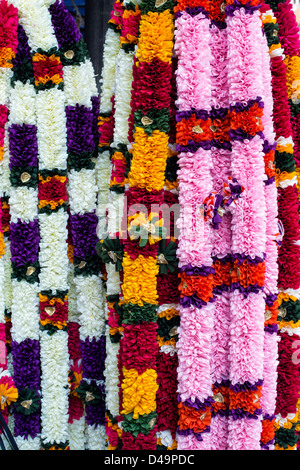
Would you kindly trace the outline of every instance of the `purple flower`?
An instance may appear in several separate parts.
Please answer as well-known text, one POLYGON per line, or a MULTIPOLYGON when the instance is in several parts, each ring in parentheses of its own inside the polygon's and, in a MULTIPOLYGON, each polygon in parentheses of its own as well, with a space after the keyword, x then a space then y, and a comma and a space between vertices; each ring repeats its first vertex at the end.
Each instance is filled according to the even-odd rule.
POLYGON ((11 254, 11 261, 18 266, 33 263, 38 260, 39 244, 40 240, 39 231, 39 225, 37 219, 28 223, 22 222, 14 223, 12 222, 10 226, 11 254))
POLYGON ((32 125, 25 124, 21 125, 16 124, 12 124, 9 129, 9 139, 10 161, 10 168, 24 166, 37 167, 38 163, 38 151, 37 134, 37 130, 36 126, 32 125))

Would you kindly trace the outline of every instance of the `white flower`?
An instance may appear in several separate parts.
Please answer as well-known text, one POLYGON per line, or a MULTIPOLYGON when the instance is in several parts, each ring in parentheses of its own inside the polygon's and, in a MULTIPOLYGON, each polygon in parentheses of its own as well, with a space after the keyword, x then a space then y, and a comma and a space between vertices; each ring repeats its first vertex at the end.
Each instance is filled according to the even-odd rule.
POLYGON ((102 76, 100 81, 102 89, 101 96, 100 112, 103 113, 107 112, 111 112, 112 108, 111 98, 113 93, 112 92, 112 88, 114 81, 116 62, 117 56, 120 49, 120 35, 114 31, 112 29, 108 28, 106 35, 104 47, 102 76))
POLYGON ((98 276, 92 275, 94 276, 77 276, 74 280, 76 286, 77 296, 77 307, 80 314, 80 322, 81 326, 80 331, 80 336, 83 341, 88 337, 94 337, 98 340, 104 334, 105 328, 105 315, 103 307, 103 288, 101 280, 98 276))
POLYGON ((79 171, 71 170, 68 176, 68 185, 70 202, 71 212, 73 214, 83 214, 86 212, 92 212, 96 210, 97 188, 96 184, 95 171, 87 169, 83 169, 79 171))
POLYGON ((66 121, 64 97, 64 93, 60 90, 54 87, 53 89, 42 91, 38 93, 36 101, 38 132, 39 158, 39 166, 40 170, 49 169, 66 169, 67 163, 67 144, 66 121))
POLYGON ((115 146, 119 143, 127 144, 128 140, 128 131, 129 127, 128 123, 128 119, 131 113, 131 95, 133 76, 133 52, 127 53, 122 49, 120 49, 117 60, 116 74, 115 83, 116 81, 115 98, 115 113, 114 117, 115 121, 114 140, 115 146))
POLYGON ((43 290, 68 290, 68 277, 69 261, 67 253, 68 247, 66 240, 68 235, 67 229, 68 215, 62 208, 58 212, 54 212, 50 215, 44 214, 39 215, 41 241, 40 242, 40 256, 39 258, 41 270, 40 275, 40 289, 43 290))
POLYGON ((42 449, 40 435, 37 435, 34 439, 33 437, 32 439, 30 435, 27 437, 17 436, 14 438, 18 447, 19 450, 26 451, 41 451, 42 449))
POLYGON ((119 412, 119 385, 118 387, 119 379, 118 361, 119 347, 119 343, 111 343, 109 336, 109 328, 107 328, 106 341, 106 352, 105 371, 104 371, 106 386, 106 407, 114 416, 118 416, 119 412))
POLYGON ((90 109, 92 105, 91 98, 98 95, 98 91, 97 91, 93 68, 90 60, 87 60, 79 65, 69 66, 64 66, 64 86, 66 102, 66 106, 76 106, 76 104, 83 105, 90 109))
POLYGON ((10 208, 11 220, 13 223, 17 223, 19 219, 23 222, 27 223, 34 220, 38 217, 38 190, 34 188, 20 187, 11 187, 10 202, 10 208))
POLYGON ((103 426, 98 426, 95 425, 91 426, 87 426, 87 433, 88 439, 87 446, 88 450, 105 450, 105 446, 106 436, 105 427, 103 426))
POLYGON ((10 245, 10 241, 6 239, 5 242, 5 253, 3 258, 4 268, 4 286, 5 286, 3 294, 4 294, 5 309, 9 312, 11 312, 12 299, 13 295, 12 290, 12 283, 11 276, 12 270, 10 258, 11 258, 10 245))
POLYGON ((58 43, 53 29, 50 12, 45 4, 45 0, 9 0, 19 11, 19 20, 25 31, 28 37, 28 42, 31 49, 36 50, 40 48, 46 51, 54 47, 58 47, 58 43))
POLYGON ((28 83, 24 84, 19 81, 18 80, 15 84, 14 88, 11 89, 10 104, 10 114, 9 119, 11 124, 12 123, 21 125, 25 124, 32 125, 36 125, 36 92, 34 86, 28 83))
POLYGON ((69 364, 68 341, 68 334, 64 331, 58 331, 52 336, 48 335, 46 330, 41 333, 41 356, 42 378, 41 384, 42 396, 42 438, 46 443, 61 442, 66 442, 69 438, 68 413, 68 395, 69 391, 68 382, 69 364))
POLYGON ((12 69, 3 67, 1 68, 0 69, 0 104, 4 105, 8 105, 9 99, 9 95, 11 88, 10 83, 13 73, 12 69))
POLYGON ((69 434, 70 450, 85 450, 86 443, 85 428, 85 418, 84 416, 79 419, 80 420, 74 420, 72 424, 71 422, 69 425, 69 434))
POLYGON ((38 340, 39 338, 39 321, 40 320, 39 311, 38 283, 31 284, 22 279, 22 281, 12 280, 12 326, 11 333, 13 340, 19 343, 23 341, 27 338, 38 340))

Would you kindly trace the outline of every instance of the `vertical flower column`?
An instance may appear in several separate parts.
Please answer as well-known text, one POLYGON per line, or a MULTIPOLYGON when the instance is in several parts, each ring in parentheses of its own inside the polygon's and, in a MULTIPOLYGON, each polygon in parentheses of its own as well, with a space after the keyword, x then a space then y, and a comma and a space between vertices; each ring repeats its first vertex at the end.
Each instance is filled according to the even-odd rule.
POLYGON ((179 292, 178 261, 176 254, 178 245, 178 232, 176 224, 179 216, 178 187, 177 174, 178 168, 178 156, 176 150, 176 108, 175 103, 177 96, 175 70, 178 61, 173 57, 172 66, 167 68, 161 76, 163 82, 160 86, 154 78, 151 88, 146 78, 147 74, 143 73, 140 78, 144 84, 141 91, 148 86, 148 93, 140 93, 140 99, 144 109, 154 108, 158 109, 169 108, 170 118, 169 145, 169 154, 166 166, 163 197, 162 214, 166 231, 163 238, 159 243, 158 258, 159 272, 157 285, 158 299, 157 321, 158 325, 157 338, 159 348, 157 364, 157 381, 159 387, 157 393, 157 450, 172 450, 177 448, 177 442, 176 437, 178 417, 178 395, 177 391, 178 385, 177 375, 178 361, 177 353, 178 329, 180 324, 179 307, 180 296, 179 292), (168 89, 168 93, 163 93, 164 88, 168 89))
POLYGON ((273 450, 275 438, 275 416, 278 360, 278 337, 277 332, 278 302, 277 298, 278 292, 277 282, 278 278, 278 237, 274 234, 278 234, 278 224, 277 191, 275 177, 275 153, 276 145, 272 119, 273 111, 272 77, 271 72, 271 57, 273 43, 278 44, 277 37, 273 35, 274 28, 273 17, 268 11, 269 7, 262 5, 260 9, 264 28, 266 41, 262 46, 261 52, 262 56, 264 88, 264 113, 262 118, 265 139, 263 148, 264 154, 266 179, 265 184, 265 195, 267 210, 267 232, 266 255, 265 298, 265 328, 264 351, 264 380, 261 400, 263 417, 262 424, 261 449, 273 450))
POLYGON ((131 95, 133 76, 133 61, 135 46, 137 42, 140 17, 139 7, 133 1, 123 6, 120 35, 120 49, 117 57, 114 82, 114 111, 113 120, 114 128, 112 133, 110 149, 111 161, 110 181, 107 208, 107 236, 100 242, 102 261, 106 263, 107 281, 107 306, 108 320, 106 330, 106 348, 107 352, 105 373, 106 379, 106 426, 110 449, 120 448, 122 431, 118 426, 117 418, 119 414, 118 364, 119 342, 122 329, 120 315, 120 288, 122 264, 122 250, 119 236, 123 214, 126 177, 130 160, 128 148, 128 122, 131 111, 131 95))
POLYGON ((228 449, 233 450, 244 449, 259 450, 262 426, 261 419, 261 401, 263 378, 265 300, 264 288, 265 284, 266 230, 265 173, 263 146, 264 141, 262 120, 264 103, 262 102, 263 90, 261 53, 262 27, 258 9, 260 4, 255 0, 246 7, 244 2, 233 2, 229 0, 226 7, 226 16, 228 35, 228 71, 230 114, 230 134, 232 146, 231 163, 232 176, 246 189, 243 196, 232 210, 232 251, 233 263, 231 295, 230 301, 231 313, 229 355, 230 367, 229 420, 228 449))
MULTIPOLYGON (((6 276, 10 274, 10 269, 9 248, 7 251, 5 260, 4 258, 5 250, 4 231, 8 234, 7 219, 8 198, 10 193, 9 168, 9 160, 8 153, 5 149, 7 142, 7 123, 9 111, 8 110, 10 87, 10 82, 12 75, 12 59, 16 56, 18 42, 17 38, 18 12, 14 7, 8 6, 7 2, 0 3, 0 20, 3 28, 0 35, 0 113, 1 117, 0 122, 0 223, 0 411, 1 417, 8 424, 10 404, 16 401, 18 397, 18 392, 7 367, 6 320, 5 313, 5 309, 7 305, 7 293, 10 289, 10 279, 6 276)), ((2 441, 2 431, 1 433, 1 443, 2 441)))
MULTIPOLYGON (((12 74, 12 63, 10 59, 14 57, 17 45, 16 38, 16 32, 11 38, 6 34, 1 36, 1 57, 0 78, 0 102, 2 106, 1 137, 2 143, 0 153, 0 191, 2 210, 2 225, 5 244, 5 252, 2 259, 4 270, 4 287, 3 291, 5 310, 7 349, 8 357, 10 360, 8 366, 11 366, 11 334, 10 336, 11 324, 12 292, 10 242, 9 237, 10 215, 9 199, 10 191, 10 179, 8 139, 7 123, 9 98, 12 74), (7 47, 11 39, 15 36, 15 40, 12 41, 13 48, 7 47), (3 113, 6 106, 7 113, 3 113), (8 59, 7 63, 5 57, 8 59)), ((8 32, 10 28, 8 24, 11 16, 17 16, 17 12, 11 14, 14 10, 10 7, 9 9, 7 2, 2 2, 0 11, 1 22, 4 26, 3 30, 8 32)), ((13 20, 11 26, 15 28, 13 20)), ((10 420, 14 419, 10 416, 10 420)))
POLYGON ((96 166, 96 172, 98 191, 97 211, 98 221, 97 233, 100 240, 106 235, 107 225, 107 209, 109 192, 111 168, 110 155, 110 150, 109 148, 114 136, 114 108, 115 76, 117 60, 120 49, 120 38, 122 22, 122 15, 123 9, 122 2, 116 0, 114 6, 108 25, 108 29, 106 34, 103 55, 103 66, 100 83, 101 87, 100 101, 99 128, 99 154, 96 166))
POLYGON ((299 196, 297 189, 296 159, 297 145, 294 146, 294 138, 297 142, 296 117, 298 107, 297 98, 299 91, 297 57, 297 50, 299 50, 299 41, 296 23, 289 2, 279 6, 276 1, 270 5, 266 2, 265 10, 266 22, 265 27, 270 48, 274 109, 274 120, 277 144, 275 153, 276 175, 276 180, 278 188, 278 217, 283 228, 278 255, 279 276, 278 281, 279 293, 278 297, 279 305, 279 354, 278 377, 276 407, 275 450, 294 450, 297 446, 298 437, 296 430, 299 419, 297 408, 297 404, 299 397, 299 366, 298 361, 294 359, 295 347, 297 347, 299 319, 299 229, 298 218, 299 204, 297 200, 299 196))
MULTIPOLYGON (((211 441, 213 450, 226 450, 228 438, 229 386, 229 371, 230 367, 229 356, 230 295, 230 271, 232 267, 231 252, 231 213, 220 208, 218 214, 221 222, 213 231, 213 249, 212 253, 215 271, 214 292, 216 297, 214 323, 212 338, 211 370, 212 376, 214 400, 211 425, 211 441)), ((228 183, 230 177, 231 149, 229 134, 230 121, 227 71, 227 31, 225 17, 225 4, 219 0, 211 2, 210 9, 211 26, 212 80, 212 109, 210 114, 212 122, 212 136, 213 188, 217 195, 217 201, 221 198, 224 184, 228 183)))
MULTIPOLYGON (((274 5, 275 14, 279 27, 278 32, 278 36, 284 52, 284 62, 286 66, 287 96, 288 95, 291 116, 290 120, 292 129, 292 135, 294 146, 294 154, 295 168, 297 176, 297 185, 298 199, 300 202, 300 170, 299 147, 299 135, 300 111, 299 102, 300 80, 300 50, 299 29, 293 7, 292 2, 288 1, 274 5)), ((300 413, 299 380, 289 387, 293 391, 295 401, 297 399, 296 409, 297 411, 295 417, 290 403, 288 407, 289 411, 285 425, 283 426, 282 437, 278 439, 276 448, 280 448, 280 440, 284 448, 295 448, 295 442, 297 442, 297 449, 300 449, 300 413), (282 438, 285 434, 286 439, 282 438)), ((300 323, 299 310, 299 283, 295 282, 293 295, 298 299, 294 303, 294 319, 287 315, 280 321, 280 331, 287 333, 293 338, 292 347, 292 361, 295 374, 298 366, 298 376, 299 374, 299 367, 297 357, 293 359, 295 346, 299 340, 299 327, 300 323)), ((295 243, 299 244, 299 240, 295 243)))
POLYGON ((211 107, 211 73, 210 22, 207 2, 180 1, 175 8, 176 15, 175 52, 178 58, 177 79, 177 148, 179 152, 179 201, 181 208, 179 246, 177 253, 180 271, 180 322, 178 346, 178 368, 179 416, 177 436, 179 450, 211 449, 210 436, 211 408, 213 401, 212 395, 211 358, 211 345, 214 310, 212 252, 212 239, 211 226, 203 219, 203 203, 212 191, 212 166, 211 143, 212 136, 210 115, 211 107))
POLYGON ((177 246, 175 221, 178 207, 177 158, 175 141, 176 137, 175 105, 176 87, 175 73, 176 59, 172 59, 172 63, 155 60, 140 63, 134 68, 133 73, 134 78, 131 105, 131 111, 129 129, 129 141, 134 142, 135 123, 138 122, 142 125, 148 121, 147 129, 151 132, 151 126, 160 125, 153 120, 161 120, 161 126, 165 123, 164 129, 168 136, 168 151, 164 179, 164 184, 161 203, 154 201, 152 207, 154 213, 161 213, 165 232, 162 240, 159 240, 157 260, 159 267, 157 282, 158 305, 157 314, 157 340, 159 348, 156 367, 158 388, 156 397, 157 409, 157 449, 172 449, 176 447, 176 429, 178 417, 177 406, 177 375, 176 371, 178 363, 176 351, 177 329, 179 322, 178 303, 179 299, 176 251, 177 246))
MULTIPOLYGON (((77 300, 76 287, 74 281, 74 250, 70 220, 68 222, 68 238, 69 274, 68 278, 69 290, 69 307, 68 318, 70 369, 70 387, 71 385, 69 400, 69 428, 70 450, 80 450, 84 449, 86 444, 85 427, 84 407, 82 398, 77 394, 77 390, 82 378, 82 365, 80 347, 80 312, 77 306, 77 300)), ((87 54, 87 49, 80 32, 74 20, 66 8, 63 2, 56 1, 52 1, 49 10, 53 27, 55 32, 59 47, 60 55, 64 69, 64 79, 65 105, 72 104, 78 100, 78 92, 77 87, 81 85, 82 80, 80 76, 75 74, 73 69, 78 67, 86 60, 87 54)), ((89 161, 90 166, 94 166, 93 162, 89 161)), ((90 154, 87 159, 91 158, 90 154)), ((86 95, 86 91, 82 93, 86 95)))
MULTIPOLYGON (((123 450, 156 449, 156 429, 157 409, 156 396, 158 388, 157 375, 157 357, 158 353, 157 334, 157 322, 158 294, 157 287, 159 268, 157 264, 158 254, 158 246, 164 232, 163 220, 159 214, 151 211, 153 203, 161 206, 163 199, 163 191, 168 151, 169 109, 145 108, 139 105, 133 115, 132 139, 129 133, 129 142, 132 142, 132 159, 128 179, 129 188, 125 193, 128 210, 124 217, 127 225, 128 238, 124 239, 123 277, 122 334, 119 359, 121 368, 120 382, 121 387, 120 402, 123 450)), ((134 79, 133 90, 133 100, 138 89, 134 86, 139 83, 137 79, 148 69, 150 88, 155 78, 167 91, 168 83, 161 82, 161 76, 172 60, 174 25, 172 1, 159 2, 151 1, 140 2, 141 16, 138 44, 133 72, 134 79)))
POLYGON ((87 427, 87 446, 90 450, 103 449, 105 444, 104 427, 105 391, 103 375, 105 356, 104 318, 102 282, 99 276, 100 266, 95 249, 97 241, 96 231, 98 220, 96 209, 97 191, 95 169, 95 160, 98 155, 98 140, 97 117, 99 113, 99 103, 97 99, 97 89, 92 65, 82 38, 71 16, 61 2, 55 2, 50 8, 54 28, 57 27, 57 38, 64 69, 64 83, 66 123, 67 128, 68 174, 68 189, 70 212, 70 231, 74 248, 74 281, 76 288, 78 317, 80 326, 80 345, 82 360, 82 379, 76 391, 85 404, 85 415, 87 427), (59 28, 58 20, 62 22, 64 28, 59 28))
MULTIPOLYGON (((35 89, 37 93, 35 106, 37 115, 37 135, 39 155, 39 207, 40 249, 39 258, 40 334, 42 379, 41 383, 42 393, 42 440, 44 449, 68 449, 68 373, 69 365, 67 323, 68 315, 68 286, 67 277, 68 273, 67 240, 66 181, 67 161, 65 108, 64 103, 62 62, 59 55, 58 44, 51 21, 51 16, 48 9, 50 2, 35 0, 30 3, 17 0, 13 3, 18 6, 20 22, 27 34, 29 46, 31 50, 35 89)), ((37 270, 30 269, 32 277, 37 274, 37 270)))
POLYGON ((33 84, 34 78, 31 60, 31 52, 26 34, 21 24, 18 28, 18 39, 19 43, 16 57, 13 62, 14 70, 12 81, 13 86, 10 97, 9 140, 11 190, 10 195, 10 210, 11 214, 10 229, 10 244, 12 271, 12 339, 12 351, 14 375, 19 392, 19 400, 14 412, 14 432, 19 449, 40 449, 41 441, 41 375, 39 331, 39 304, 38 300, 39 248, 40 237, 38 215, 38 150, 36 104, 36 92, 33 84))

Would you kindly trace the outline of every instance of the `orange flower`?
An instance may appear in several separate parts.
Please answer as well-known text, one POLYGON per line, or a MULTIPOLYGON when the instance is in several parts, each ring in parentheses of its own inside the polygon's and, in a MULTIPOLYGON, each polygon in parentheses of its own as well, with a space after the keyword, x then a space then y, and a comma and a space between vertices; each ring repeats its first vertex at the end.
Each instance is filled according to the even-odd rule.
POLYGON ((182 11, 187 7, 192 7, 190 8, 202 6, 207 12, 210 10, 210 6, 211 2, 208 0, 201 0, 203 1, 195 0, 178 0, 177 3, 177 4, 174 8, 174 10, 175 12, 182 11))
POLYGON ((183 430, 192 429, 196 433, 200 433, 204 431, 210 424, 211 420, 211 411, 210 407, 205 408, 205 410, 198 410, 195 408, 186 406, 180 401, 178 405, 179 419, 178 424, 179 430, 183 430))
POLYGON ((246 259, 241 265, 237 259, 234 263, 232 274, 231 273, 233 283, 239 282, 243 287, 247 287, 250 285, 258 284, 258 286, 263 287, 265 280, 265 262, 259 263, 256 265, 249 263, 246 259))
POLYGON ((249 390, 236 392, 233 390, 229 390, 230 405, 230 409, 242 409, 252 414, 258 409, 260 409, 261 405, 260 401, 262 394, 262 387, 260 386, 255 390, 249 390))
POLYGON ((216 260, 213 266, 215 270, 214 281, 214 287, 225 285, 230 286, 231 282, 231 262, 225 263, 220 262, 222 261, 216 260))
POLYGON ((275 157, 275 151, 273 150, 264 155, 265 168, 265 172, 268 177, 268 178, 275 177, 276 174, 275 169, 274 159, 275 157))
POLYGON ((223 143, 225 141, 230 141, 229 133, 230 127, 230 118, 229 113, 223 120, 219 119, 217 119, 213 120, 212 124, 211 129, 213 133, 213 138, 223 143))
POLYGON ((225 410, 228 408, 229 404, 229 387, 222 386, 220 387, 214 387, 213 385, 214 402, 212 406, 214 411, 217 412, 221 410, 225 410))
POLYGON ((188 119, 183 119, 176 124, 177 136, 177 143, 180 145, 188 145, 189 141, 199 142, 204 141, 208 141, 212 139, 212 129, 211 131, 212 121, 209 119, 205 120, 196 118, 195 113, 188 119))
POLYGON ((179 274, 180 279, 181 277, 181 282, 179 286, 179 290, 182 296, 180 297, 191 296, 195 293, 202 301, 208 302, 213 296, 213 289, 214 277, 212 273, 207 276, 199 276, 201 275, 189 276, 184 272, 179 274))
POLYGON ((4 377, 1 379, 0 386, 0 409, 4 410, 6 406, 9 406, 12 402, 16 402, 18 398, 18 393, 17 389, 14 384, 13 380, 9 377, 4 377))
POLYGON ((248 110, 243 111, 238 113, 235 109, 231 113, 231 128, 234 130, 240 129, 250 135, 255 136, 259 131, 263 131, 264 129, 261 119, 263 115, 263 109, 256 103, 248 110))
POLYGON ((269 420, 265 419, 267 420, 262 420, 262 426, 261 441, 263 444, 267 444, 269 442, 274 438, 275 434, 275 429, 274 427, 275 419, 271 420, 269 420))

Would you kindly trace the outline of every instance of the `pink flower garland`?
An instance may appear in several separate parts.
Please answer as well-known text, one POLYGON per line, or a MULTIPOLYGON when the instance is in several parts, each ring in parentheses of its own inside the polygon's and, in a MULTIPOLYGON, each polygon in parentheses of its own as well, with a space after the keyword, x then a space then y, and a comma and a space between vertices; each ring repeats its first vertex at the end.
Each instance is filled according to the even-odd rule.
MULTIPOLYGON (((215 399, 220 405, 215 407, 211 423, 211 440, 212 450, 226 450, 228 435, 228 409, 226 403, 226 391, 228 394, 228 384, 230 365, 229 356, 230 294, 228 286, 222 284, 216 293, 214 324, 212 339, 212 353, 211 364, 212 380, 214 387, 215 399)), ((228 97, 227 64, 227 30, 225 22, 221 22, 223 27, 219 28, 213 24, 211 28, 211 47, 213 59, 212 64, 212 105, 215 110, 215 114, 218 115, 218 109, 224 110, 225 117, 227 115, 229 106, 228 97)), ((222 222, 217 230, 213 230, 213 249, 212 254, 215 260, 221 263, 226 263, 231 252, 231 214, 228 210, 222 217, 222 222)), ((224 183, 230 176, 230 167, 231 149, 226 148, 218 141, 212 148, 213 170, 213 189, 218 192, 222 189, 224 183)), ((219 12, 221 12, 219 4, 219 12)))
MULTIPOLYGON (((277 377, 278 353, 277 319, 278 309, 277 295, 278 291, 277 281, 278 277, 278 248, 276 242, 276 233, 278 233, 278 224, 277 189, 275 179, 265 181, 265 198, 267 210, 267 223, 266 260, 265 285, 264 289, 266 297, 264 348, 264 355, 263 372, 264 382, 262 388, 262 393, 261 404, 263 417, 261 441, 261 445, 263 449, 274 450, 274 431, 266 436, 265 429, 269 430, 274 423, 275 416, 277 377), (271 441, 267 440, 272 437, 271 441)), ((274 159, 276 143, 272 117, 273 112, 272 81, 269 52, 267 42, 264 35, 264 40, 261 45, 262 75, 263 79, 264 91, 263 101, 264 103, 264 113, 262 118, 265 139, 264 146, 265 155, 271 148, 272 150, 274 159)))
MULTIPOLYGON (((191 450, 210 449, 209 429, 212 397, 212 381, 210 371, 211 341, 214 305, 209 302, 204 302, 202 308, 181 298, 179 338, 177 345, 178 349, 178 376, 179 408, 178 449, 191 450), (187 423, 195 414, 198 418, 193 429, 187 423)), ((179 157, 179 200, 182 210, 179 226, 181 230, 177 255, 179 259, 179 266, 183 272, 187 266, 203 268, 211 267, 212 234, 210 226, 205 224, 200 212, 201 205, 212 190, 212 181, 211 174, 212 164, 211 151, 200 147, 194 151, 180 152, 179 157)), ((202 12, 191 17, 187 11, 183 11, 176 21, 175 44, 175 51, 178 57, 177 80, 178 99, 176 103, 179 113, 189 113, 192 109, 209 114, 211 103, 211 90, 210 79, 211 73, 210 34, 209 30, 210 22, 202 12)))
MULTIPOLYGON (((240 286, 233 289, 231 296, 231 315, 229 356, 231 365, 230 372, 231 387, 228 450, 260 450, 261 420, 261 408, 260 399, 263 380, 264 326, 265 303, 263 289, 259 286, 250 284, 245 290, 240 286)), ((232 149, 231 167, 232 175, 245 189, 245 193, 232 212, 232 252, 234 256, 252 266, 257 264, 263 267, 266 249, 266 211, 264 183, 265 178, 262 135, 257 132, 255 136, 243 133, 242 138, 231 125, 232 149)), ((230 108, 238 114, 247 111, 253 102, 259 103, 263 95, 261 73, 261 57, 257 54, 262 40, 261 23, 258 10, 249 12, 243 8, 236 8, 234 12, 227 10, 228 48, 229 67, 228 71, 230 108)), ((257 115, 257 126, 261 123, 257 115)))

